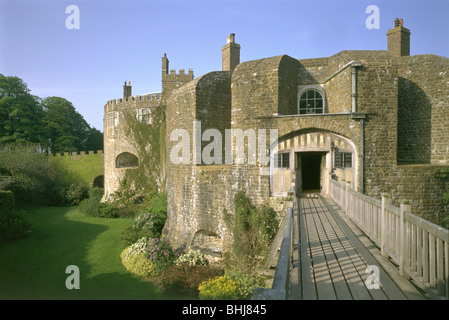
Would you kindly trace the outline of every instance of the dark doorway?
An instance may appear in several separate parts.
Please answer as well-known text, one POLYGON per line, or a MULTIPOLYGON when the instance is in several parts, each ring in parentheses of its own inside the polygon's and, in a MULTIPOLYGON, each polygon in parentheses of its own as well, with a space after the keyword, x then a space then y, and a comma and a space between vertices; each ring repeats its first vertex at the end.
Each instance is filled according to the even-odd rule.
POLYGON ((315 191, 320 192, 321 164, 323 154, 319 153, 301 153, 301 163, 302 185, 302 191, 315 191))
POLYGON ((92 184, 92 187, 95 188, 95 187, 104 188, 104 175, 100 175, 100 176, 95 177, 92 184))

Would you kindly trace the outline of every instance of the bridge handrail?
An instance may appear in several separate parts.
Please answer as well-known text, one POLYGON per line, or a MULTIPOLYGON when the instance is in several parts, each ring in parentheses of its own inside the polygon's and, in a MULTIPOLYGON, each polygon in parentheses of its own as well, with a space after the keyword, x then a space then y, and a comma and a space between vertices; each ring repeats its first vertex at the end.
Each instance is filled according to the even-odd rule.
POLYGON ((283 237, 275 273, 272 286, 272 289, 282 291, 285 293, 284 299, 286 299, 288 294, 289 281, 290 277, 291 258, 292 238, 292 224, 293 208, 288 208, 287 212, 285 228, 283 233, 283 237))
POLYGON ((329 195, 345 212, 348 217, 375 243, 380 247, 382 255, 390 258, 398 264, 400 275, 412 278, 418 285, 432 296, 441 299, 449 299, 449 230, 430 222, 411 213, 411 204, 407 201, 403 201, 400 207, 393 206, 389 194, 382 194, 382 200, 375 199, 355 191, 346 183, 340 183, 330 178, 329 195))
MULTIPOLYGON (((292 259, 293 237, 293 215, 295 204, 293 201, 293 208, 286 205, 283 210, 286 210, 283 221, 277 234, 275 240, 277 239, 281 240, 279 253, 273 281, 271 288, 256 288, 253 293, 252 300, 286 300, 288 296, 288 292, 292 259)), ((276 252, 279 248, 279 242, 274 241, 272 248, 272 252, 276 252)))

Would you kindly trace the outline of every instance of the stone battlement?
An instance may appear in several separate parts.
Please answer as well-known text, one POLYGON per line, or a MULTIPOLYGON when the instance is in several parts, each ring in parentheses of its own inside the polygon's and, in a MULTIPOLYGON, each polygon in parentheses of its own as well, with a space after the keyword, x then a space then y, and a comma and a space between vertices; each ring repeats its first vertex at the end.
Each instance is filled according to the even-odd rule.
POLYGON ((83 156, 94 154, 99 154, 103 156, 103 150, 90 150, 88 151, 80 151, 64 152, 50 153, 47 155, 52 156, 74 156, 78 155, 83 156))
POLYGON ((147 94, 143 95, 133 96, 125 98, 114 99, 110 100, 105 104, 109 105, 113 105, 134 101, 141 101, 158 102, 158 104, 161 100, 160 95, 159 93, 153 93, 151 94, 147 94))
MULTIPOLYGON (((186 69, 179 69, 179 73, 177 74, 175 69, 170 69, 169 74, 170 75, 186 75, 185 70, 186 69)), ((188 69, 188 75, 193 75, 193 69, 188 69)))

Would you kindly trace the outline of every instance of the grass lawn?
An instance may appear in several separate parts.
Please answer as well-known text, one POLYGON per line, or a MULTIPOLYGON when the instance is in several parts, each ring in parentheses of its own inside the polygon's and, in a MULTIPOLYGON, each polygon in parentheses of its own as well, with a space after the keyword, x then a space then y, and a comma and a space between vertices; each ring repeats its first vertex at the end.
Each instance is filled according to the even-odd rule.
POLYGON ((27 207, 26 214, 30 217, 32 224, 32 231, 25 238, 7 243, 0 243, 0 299, 171 299, 149 282, 139 278, 126 271, 122 264, 119 256, 123 248, 120 242, 120 231, 131 222, 127 219, 113 219, 88 217, 76 208, 56 207, 27 207), (71 275, 65 273, 66 267, 73 264, 80 268, 80 289, 67 289, 65 285, 66 279, 71 275))

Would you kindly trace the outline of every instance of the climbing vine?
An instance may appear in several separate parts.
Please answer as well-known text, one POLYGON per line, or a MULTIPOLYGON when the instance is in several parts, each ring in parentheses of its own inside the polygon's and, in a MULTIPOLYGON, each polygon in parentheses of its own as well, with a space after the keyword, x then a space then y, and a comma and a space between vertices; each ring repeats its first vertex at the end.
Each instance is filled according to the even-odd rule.
MULTIPOLYGON (((449 182, 449 167, 444 169, 437 169, 437 170, 433 172, 433 177, 437 178, 443 181, 449 182)), ((446 190, 444 194, 443 195, 443 203, 445 204, 449 204, 449 183, 446 186, 446 190)))
POLYGON ((234 198, 234 213, 230 213, 225 208, 223 211, 223 219, 233 236, 231 257, 231 264, 238 269, 251 273, 258 262, 258 257, 262 249, 268 247, 271 243, 278 229, 278 222, 276 217, 276 213, 272 208, 267 205, 263 205, 258 207, 252 204, 250 199, 246 195, 244 191, 239 191, 234 198))
MULTIPOLYGON (((442 194, 442 198, 443 204, 448 205, 449 205, 449 168, 444 168, 446 169, 439 169, 435 170, 432 174, 433 177, 445 182, 446 186, 445 192, 442 194)), ((449 215, 446 215, 442 220, 443 227, 448 228, 449 228, 449 215)))
POLYGON ((135 109, 129 109, 123 112, 124 122, 124 132, 128 141, 135 149, 138 155, 139 161, 137 168, 127 169, 121 184, 121 190, 126 188, 131 189, 138 195, 148 198, 152 198, 157 194, 165 191, 165 183, 166 179, 165 170, 165 160, 166 156, 165 145, 165 106, 160 105, 155 108, 151 108, 150 120, 148 124, 146 121, 140 121, 137 117, 135 109))

